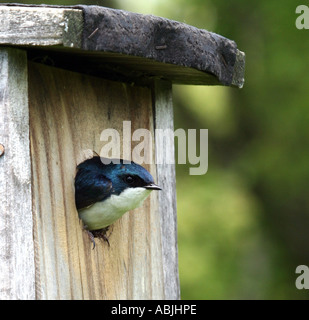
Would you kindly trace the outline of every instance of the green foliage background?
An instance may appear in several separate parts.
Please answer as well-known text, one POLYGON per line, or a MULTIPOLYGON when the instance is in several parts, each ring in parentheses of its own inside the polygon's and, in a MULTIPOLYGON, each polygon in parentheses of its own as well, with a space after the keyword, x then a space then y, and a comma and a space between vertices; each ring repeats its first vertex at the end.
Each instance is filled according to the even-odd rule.
POLYGON ((151 1, 142 9, 141 1, 127 1, 122 1, 127 10, 156 14, 215 32, 236 41, 240 50, 246 52, 246 72, 244 88, 174 86, 175 128, 207 128, 209 132, 209 166, 206 176, 189 176, 187 167, 179 164, 177 168, 177 195, 179 234, 179 262, 182 298, 187 299, 307 299, 309 294, 304 290, 300 291, 295 288, 295 268, 301 264, 309 265, 309 202, 308 198, 309 180, 309 58, 309 30, 298 30, 295 25, 297 1, 293 0, 263 0, 255 1, 235 0, 151 1))
MULTIPOLYGON (((209 128, 209 163, 207 175, 190 177, 187 165, 177 165, 177 193, 179 245, 179 261, 182 299, 308 299, 308 292, 295 288, 295 268, 301 264, 309 265, 309 196, 309 126, 309 30, 298 30, 295 25, 297 6, 304 3, 293 0, 256 0, 252 1, 238 0, 175 0, 171 1, 155 0, 119 0, 115 1, 48 1, 52 4, 75 4, 80 2, 114 7, 136 12, 153 14, 180 21, 215 32, 236 41, 240 50, 246 52, 246 72, 244 88, 174 86, 174 98, 175 128, 209 128)), ((39 1, 24 1, 24 3, 39 3, 39 1)))

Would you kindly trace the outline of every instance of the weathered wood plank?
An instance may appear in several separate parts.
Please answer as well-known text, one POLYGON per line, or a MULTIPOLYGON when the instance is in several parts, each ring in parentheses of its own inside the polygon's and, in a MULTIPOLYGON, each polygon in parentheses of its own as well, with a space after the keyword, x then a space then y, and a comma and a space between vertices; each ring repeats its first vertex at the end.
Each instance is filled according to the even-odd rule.
POLYGON ((175 165, 174 142, 173 134, 167 134, 174 132, 173 116, 172 87, 171 83, 167 81, 155 81, 153 91, 154 91, 153 100, 155 111, 155 128, 164 130, 166 134, 159 139, 157 135, 155 147, 156 152, 157 174, 158 184, 162 187, 163 192, 159 193, 159 202, 161 225, 161 230, 164 278, 164 287, 165 299, 180 299, 180 291, 178 267, 177 225, 176 198, 176 180, 175 165))
POLYGON ((237 52, 237 46, 235 42, 215 33, 176 21, 151 15, 144 15, 136 13, 96 6, 82 6, 84 14, 84 23, 82 48, 87 51, 110 52, 123 54, 145 58, 155 61, 194 69, 215 75, 221 84, 226 85, 232 85, 237 52))
POLYGON ((48 7, 36 7, 0 6, 0 44, 21 45, 51 46, 56 45, 62 45, 68 47, 81 47, 81 34, 83 23, 82 11, 77 9, 54 8, 48 7))
POLYGON ((18 49, 0 48, 0 142, 5 148, 5 152, 0 159, 0 170, 1 174, 0 185, 0 197, 1 201, 0 212, 0 299, 35 299, 35 294, 34 286, 35 280, 32 210, 31 187, 31 173, 29 139, 28 89, 27 84, 27 61, 26 52, 18 49))
POLYGON ((245 57, 244 53, 238 50, 235 42, 212 32, 187 25, 183 23, 149 15, 145 15, 96 6, 89 6, 79 5, 68 7, 55 6, 5 5, 0 5, 0 44, 25 45, 37 48, 42 47, 59 53, 57 61, 62 67, 73 68, 81 72, 101 74, 122 81, 127 77, 131 81, 154 77, 163 78, 178 84, 221 85, 227 85, 242 87, 244 82, 244 75, 245 57), (69 60, 62 59, 63 49, 69 53, 69 60), (88 54, 96 54, 96 62, 94 55, 89 59, 88 54), (76 59, 84 59, 74 64, 76 59), (69 50, 72 46, 77 50, 69 50))
MULTIPOLYGON (((92 251, 92 245, 79 220, 74 201, 74 178, 77 163, 83 159, 82 151, 93 150, 99 153, 103 145, 100 136, 103 129, 112 128, 119 131, 122 139, 123 129, 123 120, 132 120, 132 132, 139 127, 153 130, 152 99, 150 88, 128 85, 83 75, 37 64, 29 63, 29 84, 31 152, 33 179, 33 209, 36 226, 35 237, 38 275, 37 280, 37 297, 43 299, 164 299, 164 285, 161 246, 160 220, 157 193, 153 192, 142 207, 126 214, 112 226, 109 239, 110 247, 104 242, 96 240, 96 248, 92 251)), ((154 163, 146 166, 156 179, 156 168, 154 163)))

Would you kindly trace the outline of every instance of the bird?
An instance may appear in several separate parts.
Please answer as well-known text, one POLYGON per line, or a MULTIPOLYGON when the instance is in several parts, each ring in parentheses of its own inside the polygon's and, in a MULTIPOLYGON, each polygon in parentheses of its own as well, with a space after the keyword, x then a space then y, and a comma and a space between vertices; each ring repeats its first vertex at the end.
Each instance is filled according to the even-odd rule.
POLYGON ((110 159, 108 164, 99 156, 95 156, 84 161, 78 165, 74 183, 75 189, 75 202, 79 217, 83 222, 84 228, 93 244, 93 250, 95 247, 95 237, 102 238, 109 243, 106 233, 110 225, 112 224, 128 211, 132 210, 141 206, 143 202, 150 194, 154 190, 162 190, 154 181, 152 175, 142 166, 132 161, 125 161, 122 159, 110 159))

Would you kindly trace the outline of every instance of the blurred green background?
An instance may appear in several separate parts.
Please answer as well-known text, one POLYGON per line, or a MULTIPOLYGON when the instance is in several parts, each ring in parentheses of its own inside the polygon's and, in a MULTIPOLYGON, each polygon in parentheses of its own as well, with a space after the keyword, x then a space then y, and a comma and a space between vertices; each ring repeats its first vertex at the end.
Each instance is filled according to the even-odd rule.
MULTIPOLYGON (((215 32, 236 41, 238 48, 246 53, 246 72, 244 89, 237 89, 226 87, 174 86, 174 104, 175 128, 209 129, 209 163, 207 175, 190 177, 187 165, 177 165, 177 187, 179 266, 182 299, 308 299, 309 290, 297 290, 295 286, 295 268, 301 264, 309 265, 309 128, 309 30, 298 30, 295 25, 297 6, 304 3, 293 0, 257 0, 253 1, 237 0, 173 0, 169 1, 152 0, 82 1, 43 1, 47 3, 67 5, 81 3, 107 6, 136 12, 161 16, 215 32)), ((23 1, 23 3, 41 3, 41 1, 23 1)))

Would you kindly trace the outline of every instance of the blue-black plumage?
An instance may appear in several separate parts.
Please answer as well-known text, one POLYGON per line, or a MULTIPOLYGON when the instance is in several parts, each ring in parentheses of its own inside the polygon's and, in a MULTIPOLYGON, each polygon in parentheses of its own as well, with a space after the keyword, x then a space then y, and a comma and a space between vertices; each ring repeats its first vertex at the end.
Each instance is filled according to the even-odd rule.
POLYGON ((126 212, 141 206, 152 190, 161 190, 161 188, 155 184, 152 175, 143 167, 133 162, 128 163, 120 159, 115 163, 104 164, 98 155, 85 161, 78 165, 75 180, 75 201, 79 216, 83 221, 86 229, 91 231, 105 228, 122 216, 126 212))

